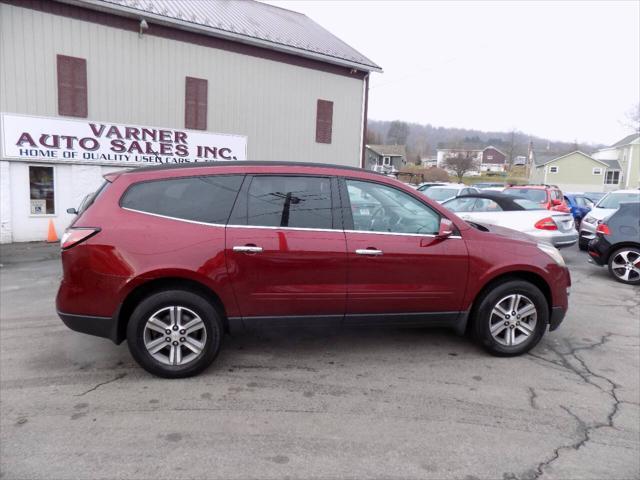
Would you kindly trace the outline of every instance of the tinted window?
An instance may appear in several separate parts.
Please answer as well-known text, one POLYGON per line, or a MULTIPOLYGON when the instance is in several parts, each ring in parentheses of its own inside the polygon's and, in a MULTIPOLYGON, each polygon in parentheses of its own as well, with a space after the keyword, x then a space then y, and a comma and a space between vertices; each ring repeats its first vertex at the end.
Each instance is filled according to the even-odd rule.
POLYGON ((459 197, 443 203, 446 208, 454 212, 467 212, 472 211, 474 205, 476 201, 476 197, 459 197))
POLYGON ((442 201, 457 196, 459 191, 457 188, 449 188, 435 187, 425 191, 424 194, 430 198, 436 201, 442 201))
POLYGON ((354 230, 365 231, 422 234, 436 234, 439 228, 440 216, 421 202, 409 195, 396 189, 375 183, 348 180, 346 183, 353 216, 354 230))
POLYGON ((247 225, 298 228, 316 228, 333 229, 332 214, 331 185, 330 178, 305 176, 255 176, 252 181, 248 192, 247 211, 247 225))
POLYGON ((640 197, 640 193, 614 193, 609 194, 605 197, 597 204, 597 208, 616 209, 620 207, 620 203, 625 202, 635 202, 639 201, 640 197))
POLYGON ((502 211, 502 208, 494 201, 490 199, 482 198, 478 198, 473 208, 473 211, 478 212, 491 212, 502 211))
POLYGON ((522 207, 526 210, 543 210, 539 204, 526 199, 515 198, 513 201, 518 205, 522 207))
POLYGON ((546 191, 541 189, 515 188, 508 188, 503 191, 503 193, 510 195, 529 199, 531 201, 539 203, 545 203, 547 199, 546 191))
POLYGON ((135 184, 127 190, 121 202, 122 207, 176 218, 210 223, 225 224, 228 218, 243 179, 240 175, 221 175, 179 178, 144 182, 135 184))

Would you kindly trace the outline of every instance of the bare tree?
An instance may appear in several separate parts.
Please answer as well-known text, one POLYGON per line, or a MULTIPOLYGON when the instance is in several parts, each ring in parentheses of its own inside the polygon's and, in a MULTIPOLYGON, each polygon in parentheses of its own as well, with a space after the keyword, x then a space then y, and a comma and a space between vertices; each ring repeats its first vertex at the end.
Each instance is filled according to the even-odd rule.
POLYGON ((445 161, 445 167, 453 171, 457 177, 460 184, 464 175, 469 171, 473 171, 476 167, 474 160, 472 157, 461 155, 463 154, 458 154, 457 156, 448 158, 445 161))
POLYGON ((640 133, 640 104, 636 104, 631 108, 629 110, 626 114, 626 119, 623 123, 625 127, 632 129, 636 133, 640 133))

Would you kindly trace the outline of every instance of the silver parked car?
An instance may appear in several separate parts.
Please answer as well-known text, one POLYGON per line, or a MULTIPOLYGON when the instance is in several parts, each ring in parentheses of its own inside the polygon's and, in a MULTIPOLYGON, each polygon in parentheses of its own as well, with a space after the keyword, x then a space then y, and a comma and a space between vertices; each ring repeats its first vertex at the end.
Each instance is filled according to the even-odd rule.
POLYGON ((444 202, 443 206, 453 211, 462 219, 476 223, 493 225, 513 229, 532 236, 541 241, 552 245, 557 248, 567 247, 575 244, 579 238, 574 226, 573 215, 566 213, 546 210, 538 204, 527 199, 490 191, 484 191, 480 193, 462 196, 444 202))
POLYGON ((628 202, 636 202, 640 201, 640 191, 636 190, 618 190, 609 193, 596 203, 595 207, 583 218, 580 224, 579 239, 579 249, 586 250, 590 241, 596 236, 596 230, 598 223, 615 212, 619 208, 621 203, 628 202))

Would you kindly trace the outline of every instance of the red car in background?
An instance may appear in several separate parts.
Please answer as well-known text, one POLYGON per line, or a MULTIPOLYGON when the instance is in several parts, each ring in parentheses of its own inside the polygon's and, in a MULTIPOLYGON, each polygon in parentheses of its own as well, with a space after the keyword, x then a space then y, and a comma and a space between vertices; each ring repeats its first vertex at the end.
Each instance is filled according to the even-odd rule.
POLYGON ((517 186, 517 185, 506 188, 503 193, 514 196, 522 197, 539 204, 545 209, 567 213, 572 211, 565 201, 564 196, 561 190, 555 186, 549 185, 525 185, 517 186))
POLYGON ((225 332, 238 330, 252 323, 268 329, 288 322, 306 325, 316 322, 350 325, 448 326, 460 333, 470 329, 482 346, 495 355, 508 356, 522 354, 535 346, 547 330, 557 328, 568 309, 569 272, 558 249, 512 230, 464 222, 450 211, 397 180, 357 168, 304 163, 250 162, 224 162, 183 166, 161 166, 108 174, 102 187, 86 201, 61 240, 63 275, 56 302, 59 316, 70 329, 108 338, 118 344, 126 339, 132 355, 143 368, 156 375, 173 378, 195 375, 215 359, 225 332))

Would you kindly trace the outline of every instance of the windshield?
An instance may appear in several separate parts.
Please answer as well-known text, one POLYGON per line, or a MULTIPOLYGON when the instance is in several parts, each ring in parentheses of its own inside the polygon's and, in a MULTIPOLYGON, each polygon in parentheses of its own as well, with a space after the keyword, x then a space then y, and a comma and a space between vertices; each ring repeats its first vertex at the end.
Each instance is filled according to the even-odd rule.
POLYGON ((442 201, 450 198, 456 196, 458 192, 458 188, 441 188, 435 187, 425 191, 424 194, 430 198, 437 201, 442 201))
POLYGON ((426 184, 421 186, 417 189, 420 191, 424 191, 433 187, 439 186, 443 184, 426 184))
POLYGON ((467 212, 472 211, 474 205, 476 201, 476 197, 459 197, 448 201, 443 203, 446 208, 454 212, 467 212))
POLYGON ((518 197, 522 197, 527 199, 533 202, 540 203, 546 203, 546 191, 541 189, 517 188, 507 188, 502 193, 518 197))
POLYGON ((513 200, 516 204, 522 207, 526 210, 544 210, 544 208, 540 206, 540 204, 539 203, 535 203, 530 200, 522 198, 517 198, 513 200))
POLYGON ((617 193, 613 192, 601 199, 595 208, 612 209, 617 209, 620 207, 620 203, 627 202, 636 202, 640 200, 640 192, 636 193, 617 193))

